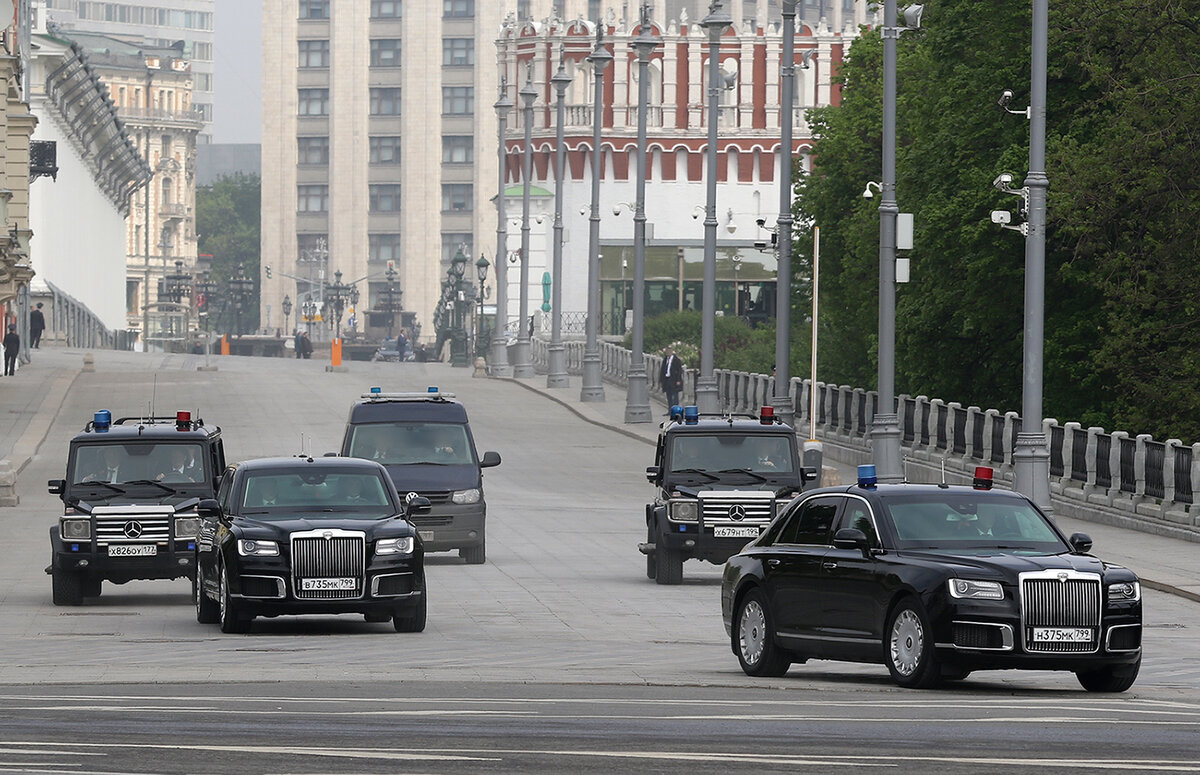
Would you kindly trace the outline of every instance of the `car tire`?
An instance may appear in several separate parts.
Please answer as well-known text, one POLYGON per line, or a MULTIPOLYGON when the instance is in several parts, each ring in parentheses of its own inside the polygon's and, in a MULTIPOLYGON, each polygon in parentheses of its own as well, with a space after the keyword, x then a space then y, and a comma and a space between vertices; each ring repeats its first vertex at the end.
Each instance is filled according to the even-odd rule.
POLYGON ((733 623, 733 646, 743 670, 747 675, 762 677, 777 677, 786 674, 791 665, 789 655, 775 643, 775 630, 764 592, 756 588, 748 591, 738 604, 733 623))
POLYGON ((679 585, 682 581, 682 574, 683 558, 679 553, 658 545, 654 553, 655 569, 655 581, 661 585, 679 585))
POLYGON ((1131 664, 1117 665, 1110 665, 1099 669, 1084 671, 1077 671, 1076 675, 1082 687, 1089 692, 1114 693, 1124 692, 1132 686, 1138 676, 1141 661, 1140 656, 1137 661, 1131 664))
POLYGON ((945 682, 965 680, 971 673, 971 671, 961 668, 942 665, 940 673, 940 679, 945 682))
POLYGON ((83 579, 79 574, 55 568, 52 571, 52 594, 53 604, 57 606, 80 606, 83 601, 83 579))
POLYGON ((486 539, 476 547, 466 547, 459 549, 459 554, 466 564, 475 565, 480 564, 484 564, 486 560, 486 539))
POLYGON ((426 626, 427 614, 427 596, 422 583, 422 594, 415 608, 406 611, 404 615, 398 613, 393 616, 393 625, 396 632, 409 633, 423 632, 426 626))
POLYGON ((941 678, 941 668, 936 656, 933 635, 923 608, 914 598, 905 598, 898 603, 893 610, 885 630, 883 646, 886 664, 893 679, 898 685, 907 688, 931 688, 937 685, 941 678))
POLYGON ((228 571, 223 569, 220 579, 218 621, 221 631, 228 634, 247 633, 250 628, 251 619, 243 614, 238 604, 231 596, 228 578, 228 571))
POLYGON ((197 622, 203 624, 214 624, 219 622, 220 618, 219 604, 207 596, 203 589, 202 578, 198 569, 192 583, 193 597, 197 622))
MULTIPOLYGON (((657 573, 656 556, 656 551, 651 551, 646 556, 646 572, 647 578, 652 580, 656 578, 657 573)), ((655 544, 655 536, 654 529, 652 524, 648 524, 647 534, 647 543, 651 544, 655 544)))

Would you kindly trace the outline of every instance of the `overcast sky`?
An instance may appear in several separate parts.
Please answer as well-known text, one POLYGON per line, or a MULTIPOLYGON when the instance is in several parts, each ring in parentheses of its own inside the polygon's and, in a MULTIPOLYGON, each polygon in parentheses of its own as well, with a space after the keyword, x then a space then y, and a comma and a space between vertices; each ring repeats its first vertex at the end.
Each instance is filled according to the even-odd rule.
POLYGON ((214 110, 213 133, 215 143, 261 143, 261 0, 216 0, 214 26, 214 110))

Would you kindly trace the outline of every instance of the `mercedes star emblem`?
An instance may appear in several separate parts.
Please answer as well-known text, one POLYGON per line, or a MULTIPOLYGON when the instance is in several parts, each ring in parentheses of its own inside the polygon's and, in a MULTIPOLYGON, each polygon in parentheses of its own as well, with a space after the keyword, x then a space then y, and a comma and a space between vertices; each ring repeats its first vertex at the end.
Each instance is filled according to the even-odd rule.
POLYGON ((143 532, 143 527, 140 522, 132 520, 125 523, 123 527, 124 535, 128 538, 135 539, 140 537, 143 532))
POLYGON ((728 515, 730 519, 737 521, 743 520, 746 516, 745 508, 739 504, 735 504, 729 508, 728 515))

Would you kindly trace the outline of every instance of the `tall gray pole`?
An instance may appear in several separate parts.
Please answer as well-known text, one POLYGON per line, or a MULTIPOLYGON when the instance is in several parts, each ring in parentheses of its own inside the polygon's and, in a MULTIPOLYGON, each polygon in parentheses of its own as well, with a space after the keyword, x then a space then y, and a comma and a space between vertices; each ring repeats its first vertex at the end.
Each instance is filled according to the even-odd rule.
MULTIPOLYGON (((777 217, 778 253, 776 311, 775 389, 772 403, 777 417, 790 426, 795 418, 790 392, 791 265, 792 243, 793 133, 795 86, 795 21, 797 0, 784 0, 782 4, 783 31, 781 69, 781 122, 779 213, 777 217)), ((817 322, 814 318, 812 324, 815 330, 817 322)))
POLYGON ((720 94, 723 81, 719 53, 721 36, 732 23, 732 18, 723 12, 721 0, 712 0, 708 14, 699 24, 707 30, 709 42, 707 182, 702 300, 702 319, 700 371, 696 386, 696 402, 700 413, 717 413, 720 409, 718 392, 714 371, 714 347, 717 219, 716 205, 718 149, 717 150, 720 94))
POLYGON ((548 350, 548 365, 547 388, 564 388, 570 386, 566 367, 565 350, 562 340, 562 308, 563 192, 566 149, 564 139, 565 93, 572 80, 565 70, 565 48, 560 45, 560 59, 558 68, 551 81, 556 93, 556 123, 555 208, 553 228, 553 248, 551 313, 552 317, 551 339, 548 350))
POLYGON ((649 84, 647 74, 651 54, 660 43, 651 31, 648 3, 642 3, 640 30, 632 45, 637 52, 638 70, 638 111, 636 169, 636 195, 634 211, 634 256, 632 353, 628 376, 627 396, 624 423, 644 423, 652 420, 644 352, 644 317, 646 238, 645 198, 647 169, 646 156, 647 113, 649 108, 649 84))
POLYGON ((517 339, 515 362, 513 366, 514 376, 519 378, 534 377, 534 371, 531 356, 530 331, 528 321, 529 294, 530 206, 532 167, 532 139, 533 105, 537 97, 537 92, 532 83, 532 63, 527 70, 527 81, 518 94, 523 100, 524 141, 523 158, 523 175, 520 269, 519 314, 519 331, 517 339))
POLYGON ((604 89, 603 72, 614 57, 603 42, 603 20, 597 20, 596 43, 588 61, 592 62, 594 86, 591 199, 589 222, 589 252, 587 302, 586 338, 583 362, 581 401, 588 402, 605 401, 598 340, 600 240, 599 193, 603 159, 601 151, 604 89))
POLYGON ((1017 436, 1014 452, 1014 486, 1044 511, 1052 512, 1049 486, 1050 458, 1043 427, 1044 309, 1046 194, 1049 183, 1045 170, 1045 141, 1047 98, 1047 64, 1048 0, 1032 0, 1030 132, 1029 168, 1024 184, 1029 192, 1028 232, 1026 238, 1023 391, 1021 429, 1017 436))
POLYGON ((507 222, 506 207, 507 159, 506 142, 507 116, 514 103, 508 98, 506 77, 501 77, 499 98, 494 105, 499 121, 498 135, 499 143, 498 153, 499 165, 497 206, 497 243, 494 261, 496 276, 496 316, 491 345, 492 349, 491 376, 496 377, 512 377, 512 368, 508 361, 506 330, 508 309, 507 290, 507 222))
POLYGON ((872 422, 872 456, 879 482, 902 482, 901 435, 895 404, 895 302, 896 225, 899 208, 895 194, 896 117, 896 74, 898 29, 896 0, 885 0, 885 17, 882 32, 884 49, 882 163, 882 175, 880 213, 878 340, 878 406, 872 422))

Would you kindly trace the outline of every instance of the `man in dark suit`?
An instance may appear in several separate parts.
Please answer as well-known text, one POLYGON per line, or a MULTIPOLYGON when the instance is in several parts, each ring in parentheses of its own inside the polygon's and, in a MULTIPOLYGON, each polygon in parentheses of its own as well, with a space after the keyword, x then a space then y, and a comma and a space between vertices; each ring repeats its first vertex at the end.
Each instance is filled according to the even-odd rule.
POLYGON ((3 337, 4 357, 4 376, 15 376, 16 362, 20 347, 20 338, 16 331, 16 325, 9 324, 8 329, 8 333, 3 337))
POLYGON ((683 363, 669 346, 665 351, 660 376, 661 386, 666 394, 668 407, 678 405, 683 386, 683 363))
POLYGON ((46 327, 44 315, 42 311, 43 303, 38 301, 35 308, 30 314, 29 326, 30 340, 30 346, 34 349, 39 349, 40 341, 42 334, 46 327))

